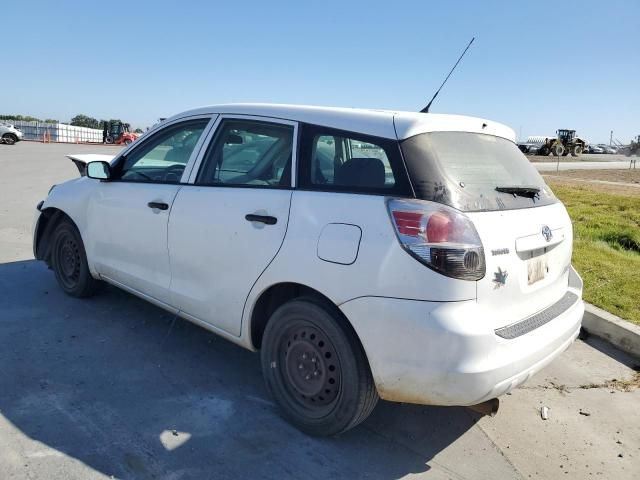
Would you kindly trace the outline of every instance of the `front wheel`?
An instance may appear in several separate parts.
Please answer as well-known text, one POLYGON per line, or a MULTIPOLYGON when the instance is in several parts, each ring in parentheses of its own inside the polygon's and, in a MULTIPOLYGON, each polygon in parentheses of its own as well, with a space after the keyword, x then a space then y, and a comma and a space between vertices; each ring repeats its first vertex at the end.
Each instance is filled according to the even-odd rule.
POLYGON ((581 155, 583 152, 583 148, 579 145, 575 145, 577 146, 574 146, 572 151, 571 154, 573 157, 577 157, 581 155))
POLYGON ((552 151, 553 155, 559 157, 563 155, 565 150, 563 145, 559 143, 552 147, 552 151))
POLYGON ((10 145, 14 145, 18 141, 17 137, 14 134, 8 133, 4 135, 3 135, 2 139, 5 144, 10 145))
POLYGON ((87 297, 93 295, 101 283, 92 277, 88 265, 84 246, 80 234, 74 225, 68 221, 62 221, 56 228, 53 234, 51 263, 58 283, 66 294, 76 297, 87 297))
POLYGON ((286 419, 305 433, 319 436, 339 434, 357 425, 367 418, 377 403, 378 396, 364 351, 355 335, 335 308, 313 298, 300 298, 286 303, 276 310, 268 322, 263 338, 261 354, 262 367, 267 387, 286 419))

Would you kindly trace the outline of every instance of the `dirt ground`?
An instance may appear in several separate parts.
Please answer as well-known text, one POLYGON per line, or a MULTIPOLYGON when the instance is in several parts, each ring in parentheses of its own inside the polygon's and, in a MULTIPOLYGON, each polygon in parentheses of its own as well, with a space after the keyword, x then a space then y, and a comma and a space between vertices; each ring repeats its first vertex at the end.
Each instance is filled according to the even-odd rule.
POLYGON ((623 195, 640 196, 640 168, 629 170, 571 170, 555 172, 551 174, 543 174, 544 178, 554 184, 577 186, 582 185, 598 191, 623 195))

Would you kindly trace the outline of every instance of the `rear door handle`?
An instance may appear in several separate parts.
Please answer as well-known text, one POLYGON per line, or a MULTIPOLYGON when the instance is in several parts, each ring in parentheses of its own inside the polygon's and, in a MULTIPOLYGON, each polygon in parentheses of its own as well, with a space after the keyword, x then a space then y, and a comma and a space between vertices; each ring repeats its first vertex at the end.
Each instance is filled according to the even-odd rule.
POLYGON ((244 217, 247 221, 256 222, 260 222, 269 225, 275 225, 277 222, 277 218, 272 216, 252 214, 248 214, 244 217))
POLYGON ((150 202, 147 204, 149 208, 163 210, 167 210, 169 207, 167 203, 159 202, 150 202))

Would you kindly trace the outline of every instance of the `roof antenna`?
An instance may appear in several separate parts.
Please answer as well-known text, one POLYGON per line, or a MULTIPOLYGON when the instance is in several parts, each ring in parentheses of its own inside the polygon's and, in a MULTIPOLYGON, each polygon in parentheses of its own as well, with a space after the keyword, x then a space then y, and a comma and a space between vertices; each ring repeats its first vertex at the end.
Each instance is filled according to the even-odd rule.
POLYGON ((427 106, 420 111, 422 113, 428 113, 431 105, 436 98, 440 91, 448 80, 451 75, 471 45, 475 39, 475 37, 473 37, 468 44, 447 76, 433 96, 427 106))

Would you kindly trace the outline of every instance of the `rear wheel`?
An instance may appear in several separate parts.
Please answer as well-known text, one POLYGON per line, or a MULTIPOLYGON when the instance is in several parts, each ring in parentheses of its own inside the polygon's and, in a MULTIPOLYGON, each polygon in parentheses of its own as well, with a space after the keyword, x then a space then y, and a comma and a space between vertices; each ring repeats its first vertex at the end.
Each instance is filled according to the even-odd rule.
POLYGON ((76 297, 87 297, 93 295, 101 283, 91 276, 86 258, 86 254, 81 237, 75 226, 68 221, 62 221, 56 228, 53 234, 51 263, 58 283, 66 294, 76 297))
POLYGON ((14 145, 18 141, 17 137, 13 134, 9 133, 5 133, 2 138, 4 143, 10 145, 14 145))
POLYGON ((313 298, 300 298, 286 303, 275 311, 268 323, 263 338, 261 356, 263 372, 268 389, 282 411, 284 417, 301 430, 311 435, 335 435, 354 427, 366 419, 376 405, 378 397, 365 354, 354 333, 344 324, 344 320, 333 306, 327 305, 313 298))
POLYGON ((127 137, 124 141, 124 144, 128 146, 129 145, 132 143, 132 140, 128 138, 127 137))
POLYGON ((577 145, 573 147, 571 154, 573 157, 577 157, 583 153, 583 149, 582 146, 578 145, 577 145))

